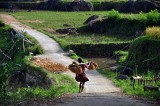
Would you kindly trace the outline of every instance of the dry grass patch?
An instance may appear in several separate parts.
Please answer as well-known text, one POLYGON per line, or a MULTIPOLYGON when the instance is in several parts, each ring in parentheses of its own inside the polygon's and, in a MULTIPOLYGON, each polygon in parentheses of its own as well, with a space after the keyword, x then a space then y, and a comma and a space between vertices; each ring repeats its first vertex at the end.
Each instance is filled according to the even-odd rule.
POLYGON ((23 20, 24 22, 35 23, 43 23, 43 21, 37 20, 23 20))
POLYGON ((151 38, 156 40, 160 40, 160 27, 148 27, 145 32, 147 36, 151 38))
POLYGON ((51 72, 63 72, 68 70, 69 69, 65 66, 59 63, 51 61, 51 60, 47 58, 33 57, 31 60, 31 62, 38 66, 42 67, 47 70, 51 72))
POLYGON ((54 34, 58 34, 54 29, 50 28, 44 28, 44 30, 50 33, 54 34))

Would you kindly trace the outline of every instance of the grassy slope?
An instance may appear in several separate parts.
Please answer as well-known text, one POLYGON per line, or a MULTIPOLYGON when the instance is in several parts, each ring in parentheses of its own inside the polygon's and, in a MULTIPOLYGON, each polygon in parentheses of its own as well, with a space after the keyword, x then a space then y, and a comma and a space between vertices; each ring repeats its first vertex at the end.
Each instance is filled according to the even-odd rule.
MULTIPOLYGON (((11 15, 14 15, 17 19, 26 24, 36 29, 40 30, 44 32, 46 32, 45 30, 46 28, 51 29, 55 31, 56 29, 63 28, 67 28, 62 25, 64 24, 68 24, 72 26, 77 28, 83 26, 83 24, 87 18, 93 15, 98 15, 102 16, 102 17, 107 15, 109 13, 105 11, 97 12, 98 11, 87 12, 61 12, 43 11, 37 11, 29 12, 23 11, 21 12, 14 13, 11 15), (41 23, 28 22, 24 21, 26 20, 39 20, 40 22, 41 23)), ((98 34, 86 33, 84 34, 73 35, 63 36, 59 36, 57 35, 58 38, 63 41, 69 41, 66 43, 70 44, 79 43, 89 43, 93 44, 98 43, 105 43, 118 42, 122 42, 127 41, 121 37, 117 37, 109 35, 103 34, 98 34)), ((124 16, 126 16, 125 13, 124 16)))
MULTIPOLYGON (((8 91, 5 97, 7 100, 8 101, 13 101, 16 99, 32 98, 47 98, 60 96, 66 93, 70 93, 77 92, 78 90, 78 86, 76 82, 71 78, 67 76, 60 74, 55 74, 47 72, 47 73, 55 82, 53 86, 48 89, 34 88, 19 88, 14 92, 8 91)), ((14 69, 15 67, 13 66, 17 63, 21 65, 24 57, 25 56, 29 54, 28 52, 30 51, 36 53, 43 53, 42 49, 37 45, 37 41, 31 37, 27 35, 25 36, 34 44, 27 44, 25 45, 26 49, 26 53, 22 52, 19 49, 19 52, 15 52, 15 53, 13 57, 15 58, 9 61, 6 60, 5 62, 8 63, 10 62, 12 66, 8 66, 11 67, 13 71, 15 71, 14 69), (20 55, 19 53, 20 51, 20 55)), ((1 49, 5 49, 6 51, 7 52, 13 44, 11 43, 13 43, 9 37, 7 31, 11 28, 6 26, 4 27, 0 27, 0 47, 1 49)), ((0 102, 6 102, 3 100, 4 96, 5 95, 0 94, 0 102)), ((0 81, 3 81, 3 76, 1 76, 0 81)), ((2 58, 4 57, 1 53, 0 56, 0 58, 2 58)), ((41 69, 42 68, 38 68, 36 69, 41 69)), ((9 68, 8 71, 10 71, 9 68)), ((26 67, 21 67, 24 68, 26 67)), ((41 70, 37 70, 39 71, 41 70)), ((10 74, 9 72, 8 74, 10 74)), ((1 70, 2 72, 2 69, 1 70)))

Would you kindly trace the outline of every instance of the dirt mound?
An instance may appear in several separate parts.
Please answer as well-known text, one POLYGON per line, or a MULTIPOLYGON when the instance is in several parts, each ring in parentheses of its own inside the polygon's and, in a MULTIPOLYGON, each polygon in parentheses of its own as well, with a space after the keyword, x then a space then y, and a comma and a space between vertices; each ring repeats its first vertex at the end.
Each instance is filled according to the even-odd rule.
POLYGON ((31 60, 31 62, 37 65, 38 66, 42 67, 47 70, 51 72, 60 72, 67 71, 67 67, 59 63, 55 62, 52 61, 47 58, 33 57, 31 60))

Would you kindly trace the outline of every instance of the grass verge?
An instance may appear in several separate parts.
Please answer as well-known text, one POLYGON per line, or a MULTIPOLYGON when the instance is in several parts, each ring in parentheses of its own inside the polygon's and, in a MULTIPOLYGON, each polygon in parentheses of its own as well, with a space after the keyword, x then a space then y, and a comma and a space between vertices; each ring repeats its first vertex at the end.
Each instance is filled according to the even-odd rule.
MULTIPOLYGON (((158 91, 159 92, 152 91, 148 91, 144 92, 143 87, 142 85, 138 86, 138 83, 135 87, 135 89, 134 91, 132 84, 131 86, 131 82, 128 78, 128 80, 118 80, 114 78, 117 76, 117 73, 111 72, 113 71, 99 69, 98 72, 99 72, 105 76, 106 77, 113 81, 114 84, 122 89, 124 93, 135 96, 135 95, 141 97, 146 97, 153 100, 159 100, 160 96, 160 92, 158 91)), ((160 80, 157 84, 158 87, 160 83, 160 80)), ((150 74, 147 75, 148 77, 152 75, 150 74)))

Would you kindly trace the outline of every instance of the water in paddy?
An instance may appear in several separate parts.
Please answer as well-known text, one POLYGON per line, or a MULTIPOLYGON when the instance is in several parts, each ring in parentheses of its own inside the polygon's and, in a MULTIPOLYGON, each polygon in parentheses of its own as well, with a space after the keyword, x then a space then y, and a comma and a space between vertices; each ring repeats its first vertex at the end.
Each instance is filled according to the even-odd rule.
POLYGON ((87 60, 91 60, 97 63, 100 69, 101 68, 108 68, 114 66, 116 64, 116 60, 115 59, 105 58, 87 58, 87 60))

